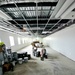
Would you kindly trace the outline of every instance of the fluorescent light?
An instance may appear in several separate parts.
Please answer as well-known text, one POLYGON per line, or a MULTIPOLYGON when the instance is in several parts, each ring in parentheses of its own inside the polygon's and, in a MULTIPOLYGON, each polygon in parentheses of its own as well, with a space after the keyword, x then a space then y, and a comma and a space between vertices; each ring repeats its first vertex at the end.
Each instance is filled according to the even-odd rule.
POLYGON ((43 28, 37 27, 33 27, 31 28, 30 29, 30 30, 34 30, 38 29, 39 30, 43 30, 43 28))
POLYGON ((48 33, 52 33, 52 31, 44 31, 41 33, 45 34, 48 33))
POLYGON ((45 34, 49 31, 43 31, 42 34, 45 34))

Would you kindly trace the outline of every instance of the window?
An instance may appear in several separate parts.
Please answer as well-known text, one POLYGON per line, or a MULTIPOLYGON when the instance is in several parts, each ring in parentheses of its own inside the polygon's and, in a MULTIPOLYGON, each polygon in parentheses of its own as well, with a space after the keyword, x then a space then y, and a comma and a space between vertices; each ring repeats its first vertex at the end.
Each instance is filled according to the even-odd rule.
POLYGON ((24 39, 24 44, 26 41, 24 37, 24 39))
POLYGON ((13 36, 9 36, 10 44, 12 46, 14 46, 15 45, 14 41, 14 37, 13 36))
POLYGON ((22 41, 24 45, 24 38, 22 38, 22 41))
POLYGON ((21 44, 21 40, 18 36, 18 44, 21 44))

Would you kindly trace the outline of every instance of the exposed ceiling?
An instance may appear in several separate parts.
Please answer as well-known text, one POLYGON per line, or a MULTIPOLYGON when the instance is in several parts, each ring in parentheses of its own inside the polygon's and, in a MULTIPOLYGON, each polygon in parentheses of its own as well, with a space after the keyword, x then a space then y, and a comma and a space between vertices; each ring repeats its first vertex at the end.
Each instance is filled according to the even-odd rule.
POLYGON ((23 33, 30 31, 28 32, 32 35, 36 35, 36 34, 40 36, 46 36, 51 34, 70 25, 72 23, 74 23, 75 19, 74 21, 75 17, 75 8, 73 4, 75 3, 74 0, 0 0, 0 10, 9 17, 12 19, 7 19, 8 22, 12 24, 10 25, 14 25, 14 27, 16 27, 21 30, 24 31, 22 30, 26 31, 23 33), (70 11, 64 16, 64 12, 65 14, 69 9, 70 11), (67 4, 68 2, 68 6, 67 4))

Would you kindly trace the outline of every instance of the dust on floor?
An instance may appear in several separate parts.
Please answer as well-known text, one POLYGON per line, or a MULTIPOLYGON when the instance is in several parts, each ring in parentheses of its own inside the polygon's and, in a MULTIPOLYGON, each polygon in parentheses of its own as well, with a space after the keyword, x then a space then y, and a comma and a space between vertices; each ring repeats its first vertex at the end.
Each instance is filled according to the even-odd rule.
MULTIPOLYGON (((70 68, 68 64, 68 66, 63 63, 62 62, 57 56, 49 56, 49 58, 48 59, 44 59, 44 61, 41 61, 40 58, 38 58, 34 60, 33 59, 28 61, 27 63, 23 63, 22 65, 17 64, 15 67, 14 71, 13 72, 9 71, 11 72, 7 72, 3 75, 75 75, 75 69, 71 67, 70 68)), ((75 66, 75 65, 74 64, 74 66, 75 66)))

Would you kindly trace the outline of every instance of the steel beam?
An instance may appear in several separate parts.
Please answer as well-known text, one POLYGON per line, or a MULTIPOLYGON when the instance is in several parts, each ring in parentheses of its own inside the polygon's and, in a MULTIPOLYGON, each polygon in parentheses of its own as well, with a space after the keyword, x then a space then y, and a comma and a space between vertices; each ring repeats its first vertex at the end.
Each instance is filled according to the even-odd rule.
MULTIPOLYGON (((23 2, 21 3, 17 3, 15 4, 19 7, 36 7, 36 3, 32 2, 23 2)), ((56 6, 57 2, 40 2, 39 1, 38 6, 56 6)), ((0 8, 8 8, 13 7, 11 8, 15 7, 14 3, 10 3, 12 4, 5 4, 0 6, 0 8)))

